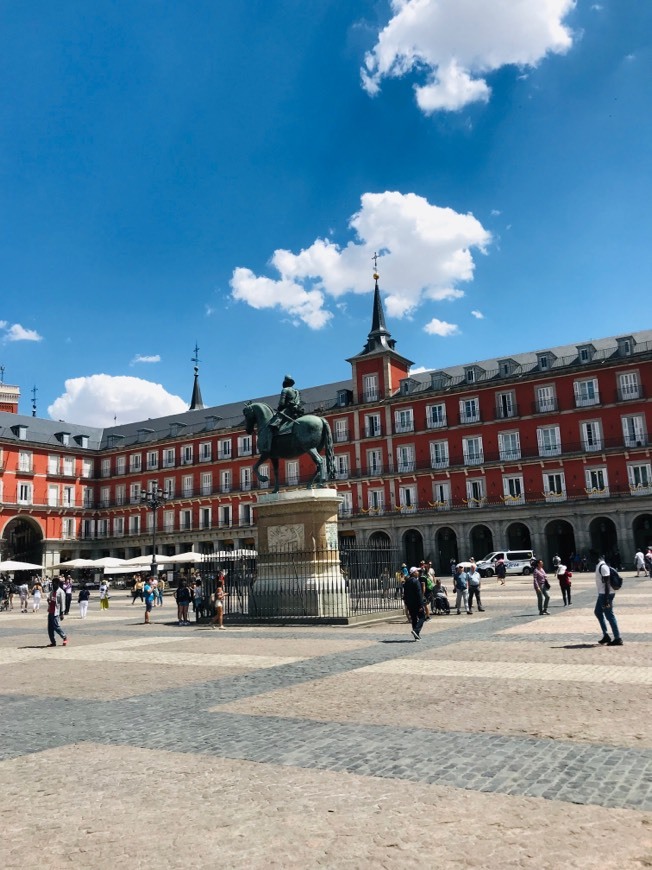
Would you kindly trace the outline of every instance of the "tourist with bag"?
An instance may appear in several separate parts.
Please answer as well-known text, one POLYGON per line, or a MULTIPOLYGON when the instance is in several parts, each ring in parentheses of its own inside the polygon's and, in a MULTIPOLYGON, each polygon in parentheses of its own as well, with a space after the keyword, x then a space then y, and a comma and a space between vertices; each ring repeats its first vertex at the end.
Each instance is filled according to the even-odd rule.
POLYGON ((614 611, 613 604, 616 590, 622 586, 622 581, 617 572, 606 563, 605 557, 601 556, 596 567, 595 574, 596 586, 598 595, 594 611, 603 633, 602 638, 597 642, 601 645, 621 646, 623 643, 614 611), (613 631, 613 640, 608 633, 607 622, 613 631))
POLYGON ((557 567, 557 577, 560 587, 563 599, 564 606, 571 605, 571 584, 572 572, 561 562, 557 567))
POLYGON ((539 559, 533 573, 533 584, 535 592, 537 596, 538 606, 540 615, 549 615, 548 609, 549 599, 549 593, 550 585, 547 579, 547 576, 543 566, 543 560, 539 559))

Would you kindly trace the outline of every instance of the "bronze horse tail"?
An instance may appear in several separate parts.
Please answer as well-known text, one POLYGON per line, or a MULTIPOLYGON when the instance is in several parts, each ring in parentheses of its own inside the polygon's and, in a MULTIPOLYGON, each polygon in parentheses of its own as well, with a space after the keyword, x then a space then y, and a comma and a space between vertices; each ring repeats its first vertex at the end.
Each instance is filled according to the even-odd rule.
POLYGON ((325 454, 327 469, 327 480, 334 480, 336 476, 335 455, 333 445, 333 440, 331 430, 328 421, 324 420, 324 425, 325 435, 324 440, 325 454))

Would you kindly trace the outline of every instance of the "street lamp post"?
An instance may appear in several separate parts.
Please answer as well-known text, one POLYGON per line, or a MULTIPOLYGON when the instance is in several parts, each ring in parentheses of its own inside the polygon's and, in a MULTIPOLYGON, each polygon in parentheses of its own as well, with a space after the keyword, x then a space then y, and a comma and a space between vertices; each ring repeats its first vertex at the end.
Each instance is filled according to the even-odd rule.
POLYGON ((157 521, 157 510, 164 504, 168 497, 166 492, 157 485, 150 489, 141 493, 141 501, 153 513, 152 532, 152 544, 153 548, 152 553, 151 570, 151 574, 154 578, 158 576, 158 567, 156 559, 156 543, 157 521))

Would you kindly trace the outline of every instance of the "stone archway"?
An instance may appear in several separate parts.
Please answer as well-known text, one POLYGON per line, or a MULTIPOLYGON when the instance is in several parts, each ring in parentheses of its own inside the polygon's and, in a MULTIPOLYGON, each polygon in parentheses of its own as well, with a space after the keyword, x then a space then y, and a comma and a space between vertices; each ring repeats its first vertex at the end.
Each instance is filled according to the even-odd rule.
POLYGON ((532 549, 531 536, 530 530, 524 523, 518 522, 514 522, 509 525, 506 532, 507 540, 507 548, 513 550, 532 549))
POLYGON ((632 527, 635 549, 640 549, 645 553, 648 547, 652 546, 652 514, 641 514, 636 517, 632 523, 632 527))
POLYGON ((404 559, 408 567, 414 566, 418 566, 420 562, 424 559, 424 554, 423 539, 421 534, 418 530, 410 529, 403 534, 403 549, 404 559))
POLYGON ((436 570, 438 575, 444 577, 451 575, 451 560, 458 562, 458 552, 457 537, 455 532, 451 527, 444 526, 437 530, 435 538, 437 550, 437 561, 436 570))
POLYGON ((552 560, 557 553, 566 565, 572 554, 576 552, 576 548, 574 530, 572 526, 568 521, 562 519, 558 519, 549 522, 546 526, 544 531, 546 551, 543 555, 545 565, 549 570, 552 566, 552 560))
POLYGON ((493 541, 493 536, 491 531, 486 525, 478 524, 471 529, 470 536, 469 535, 471 552, 467 556, 472 557, 478 561, 482 559, 487 555, 492 552, 494 548, 493 541))
POLYGON ((620 555, 618 547, 617 531, 614 522, 608 517, 595 517, 589 525, 589 532, 591 543, 590 557, 592 562, 596 562, 600 555, 604 555, 608 562, 616 568, 620 568, 620 555))
POLYGON ((43 534, 40 525, 32 518, 19 516, 9 521, 5 527, 1 542, 4 555, 8 559, 39 564, 43 564, 43 534))

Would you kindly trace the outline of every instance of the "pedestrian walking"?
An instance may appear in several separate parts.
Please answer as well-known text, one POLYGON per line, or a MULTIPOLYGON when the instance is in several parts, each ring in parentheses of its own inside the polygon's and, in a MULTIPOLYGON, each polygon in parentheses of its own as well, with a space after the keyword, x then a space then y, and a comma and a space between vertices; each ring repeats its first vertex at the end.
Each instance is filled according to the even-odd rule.
POLYGON ((211 624, 212 628, 217 628, 220 630, 225 630, 223 623, 224 602, 225 596, 223 575, 220 574, 217 579, 216 584, 216 590, 213 596, 213 601, 215 612, 211 624))
POLYGON ((23 580, 18 587, 19 600, 20 600, 21 613, 28 613, 27 607, 29 592, 29 588, 27 582, 23 580))
POLYGON ((606 562, 605 557, 601 555, 595 570, 595 576, 597 592, 597 599, 594 612, 602 630, 604 636, 597 642, 601 645, 622 646, 623 642, 615 614, 613 605, 616 589, 611 585, 612 575, 612 570, 606 562), (613 639, 609 636, 607 622, 611 628, 613 635, 613 639))
POLYGON ((37 579, 33 586, 31 591, 32 597, 32 612, 35 612, 39 611, 42 598, 43 589, 41 585, 40 580, 37 579))
POLYGON ((66 634, 61 627, 59 616, 63 609, 65 609, 65 593, 56 580, 48 597, 48 633, 51 647, 57 646, 55 634, 59 635, 62 639, 63 646, 68 645, 68 639, 66 634))
POLYGON ((500 558, 496 563, 495 567, 497 580, 500 584, 504 586, 506 581, 506 566, 503 558, 500 558))
POLYGON ((100 584, 99 588, 100 608, 102 610, 109 610, 109 602, 110 596, 108 582, 103 579, 100 584))
POLYGON ((638 578, 642 570, 645 576, 646 573, 645 564, 645 556, 640 548, 636 551, 634 559, 636 571, 636 575, 638 578))
POLYGON ((188 612, 191 599, 191 593, 186 580, 181 580, 178 588, 175 593, 175 597, 178 608, 178 625, 189 625, 188 616, 188 612))
POLYGON ((80 619, 85 619, 87 615, 90 597, 90 592, 88 588, 83 584, 82 585, 78 594, 78 603, 80 615, 80 619))
POLYGON ((145 607, 145 616, 144 620, 145 624, 151 624, 151 614, 156 597, 155 588, 152 581, 153 578, 147 578, 144 583, 143 590, 143 595, 145 607))
POLYGON ((144 585, 142 580, 138 579, 134 584, 132 592, 132 606, 134 603, 138 597, 142 603, 144 599, 143 596, 143 589, 144 585))
POLYGON ((652 578, 652 547, 648 547, 644 558, 645 562, 645 566, 649 577, 652 578))
POLYGON ((546 573, 543 566, 543 560, 539 559, 533 573, 533 584, 537 597, 539 612, 540 615, 549 615, 548 609, 550 584, 549 584, 546 573))
POLYGON ((469 613, 473 611, 473 600, 475 596, 478 612, 484 612, 482 605, 480 594, 481 586, 481 577, 477 569, 467 572, 468 580, 468 605, 469 613))
POLYGON ((469 608, 468 593, 468 575, 461 564, 456 566, 455 574, 453 579, 454 583, 454 589, 456 593, 456 611, 458 615, 461 613, 461 606, 463 602, 467 615, 471 612, 469 608))
POLYGON ((412 627, 412 634, 416 642, 420 639, 420 635, 425 619, 425 604, 422 585, 419 575, 419 569, 415 567, 410 568, 408 579, 404 581, 403 596, 404 604, 409 614, 412 627))
POLYGON ((159 579, 158 584, 156 590, 157 596, 156 606, 163 607, 163 592, 166 585, 164 579, 159 579))
POLYGON ((557 568, 557 577, 562 595, 564 606, 571 605, 571 583, 572 573, 562 562, 557 568))
POLYGON ((71 580, 69 576, 65 576, 62 587, 65 595, 65 600, 64 615, 67 616, 70 610, 72 599, 73 585, 71 580))
POLYGON ((195 616, 195 620, 197 623, 203 615, 203 588, 201 578, 199 577, 195 580, 192 598, 193 609, 195 616))

